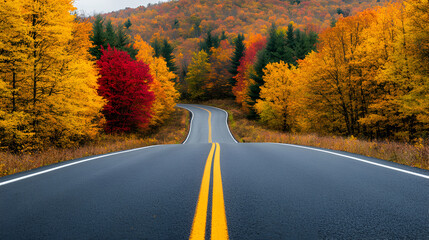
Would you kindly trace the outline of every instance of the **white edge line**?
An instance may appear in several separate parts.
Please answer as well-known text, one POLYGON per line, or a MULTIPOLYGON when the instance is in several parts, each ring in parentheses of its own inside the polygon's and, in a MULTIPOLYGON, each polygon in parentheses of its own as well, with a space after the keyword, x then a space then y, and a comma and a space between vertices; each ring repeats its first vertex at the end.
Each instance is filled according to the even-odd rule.
POLYGON ((182 144, 185 144, 188 140, 191 134, 192 127, 193 117, 194 119, 194 114, 192 110, 188 108, 187 108, 184 106, 177 106, 183 109, 188 110, 191 114, 191 118, 189 127, 189 131, 187 136, 185 140, 182 144))
POLYGON ((235 142, 235 143, 239 143, 238 142, 234 137, 231 132, 228 124, 228 116, 229 116, 228 112, 223 109, 211 106, 208 106, 222 111, 226 114, 226 121, 225 121, 227 129, 231 137, 235 142))
POLYGON ((151 145, 153 146, 149 146, 138 148, 116 152, 99 156, 94 157, 86 159, 71 163, 56 167, 45 170, 20 177, 2 182, 0 182, 0 186, 6 185, 15 182, 29 178, 39 175, 40 175, 53 171, 63 168, 78 164, 89 161, 95 160, 101 158, 107 157, 124 153, 140 150, 155 147, 162 146, 160 145, 151 145))
POLYGON ((235 142, 235 143, 239 143, 238 142, 232 134, 229 127, 228 122, 228 116, 229 116, 228 112, 224 110, 219 108, 221 110, 224 112, 225 112, 226 116, 226 126, 229 133, 231 137, 235 142))
POLYGON ((308 147, 304 146, 290 144, 276 143, 272 143, 275 144, 282 145, 305 149, 316 151, 330 154, 342 157, 347 158, 358 161, 377 166, 408 174, 416 176, 427 179, 429 179, 428 175, 421 174, 406 170, 377 163, 359 158, 354 157, 325 150, 308 147))

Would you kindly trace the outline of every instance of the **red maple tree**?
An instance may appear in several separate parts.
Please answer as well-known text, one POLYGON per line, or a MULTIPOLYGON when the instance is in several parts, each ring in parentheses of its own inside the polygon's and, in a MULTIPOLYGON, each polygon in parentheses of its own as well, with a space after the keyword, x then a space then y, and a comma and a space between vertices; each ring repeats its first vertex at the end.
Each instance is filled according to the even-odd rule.
POLYGON ((149 91, 149 86, 153 80, 149 72, 149 66, 142 62, 134 61, 127 52, 113 49, 109 46, 107 50, 102 49, 102 56, 97 62, 100 76, 98 80, 99 87, 98 90, 99 95, 105 98, 107 102, 103 108, 102 111, 106 119, 105 131, 109 133, 128 132, 141 130, 147 127, 151 116, 150 112, 152 103, 154 99, 154 94, 149 91))
POLYGON ((234 78, 237 80, 236 85, 232 89, 234 95, 235 95, 237 103, 241 104, 243 109, 248 111, 248 107, 246 102, 248 97, 247 94, 249 85, 251 80, 247 77, 249 68, 253 68, 253 64, 254 64, 257 58, 256 57, 258 52, 265 48, 267 41, 266 37, 260 35, 256 35, 251 39, 250 39, 243 56, 240 60, 240 64, 237 69, 238 73, 234 78))

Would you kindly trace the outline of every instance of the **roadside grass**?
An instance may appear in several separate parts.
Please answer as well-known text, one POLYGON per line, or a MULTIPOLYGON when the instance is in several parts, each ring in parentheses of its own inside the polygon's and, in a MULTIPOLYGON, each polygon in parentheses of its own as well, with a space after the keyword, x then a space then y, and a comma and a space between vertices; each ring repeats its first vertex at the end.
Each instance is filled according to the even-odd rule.
POLYGON ((410 166, 429 170, 429 147, 428 142, 421 139, 414 143, 408 143, 385 141, 365 141, 354 137, 322 136, 315 134, 285 133, 268 129, 258 122, 249 120, 245 116, 245 115, 238 105, 232 100, 212 100, 201 104, 219 107, 229 112, 229 123, 230 129, 237 141, 242 142, 267 142, 284 143, 308 146, 348 152, 390 161, 410 166))
POLYGON ((125 150, 152 145, 165 144, 179 144, 183 142, 187 136, 189 125, 189 115, 188 111, 177 107, 175 111, 164 125, 144 135, 131 134, 123 135, 114 135, 100 134, 97 139, 87 144, 77 148, 69 149, 50 148, 45 151, 33 154, 28 153, 18 155, 7 152, 0 152, 0 177, 37 168, 48 165, 74 159, 90 156, 125 150))

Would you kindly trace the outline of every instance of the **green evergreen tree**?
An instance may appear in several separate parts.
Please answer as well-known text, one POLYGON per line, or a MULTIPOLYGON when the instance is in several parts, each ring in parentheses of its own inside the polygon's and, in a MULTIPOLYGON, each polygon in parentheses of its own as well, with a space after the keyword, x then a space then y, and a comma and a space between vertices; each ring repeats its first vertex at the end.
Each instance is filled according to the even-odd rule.
POLYGON ((178 19, 176 19, 178 18, 174 19, 174 21, 172 25, 173 30, 174 29, 178 29, 180 27, 180 23, 178 19))
MULTIPOLYGON (((294 30, 291 24, 288 26, 288 30, 286 34, 278 30, 274 23, 269 30, 269 35, 266 47, 257 54, 257 59, 254 65, 255 72, 250 77, 256 82, 249 87, 248 95, 251 99, 247 102, 252 107, 260 97, 260 88, 264 83, 263 77, 264 73, 263 70, 267 64, 282 61, 291 64, 296 64, 297 59, 303 59, 307 54, 315 49, 315 45, 317 41, 317 34, 311 32, 307 34, 299 30, 294 30)), ((249 117, 253 118, 257 116, 255 111, 250 113, 249 117)))
POLYGON ((90 35, 90 40, 93 44, 93 47, 89 49, 90 54, 96 58, 96 59, 100 59, 101 55, 102 55, 101 51, 101 47, 104 46, 105 40, 105 35, 103 25, 104 19, 99 15, 97 15, 93 24, 93 31, 91 37, 90 35))
POLYGON ((287 46, 292 49, 296 48, 295 47, 295 43, 294 28, 292 24, 290 24, 288 25, 287 34, 287 46))
POLYGON ((116 34, 113 26, 111 20, 108 20, 105 25, 105 41, 103 45, 105 49, 107 49, 109 44, 112 48, 114 47, 117 47, 116 42, 116 34))
MULTIPOLYGON (((269 36, 268 41, 266 47, 257 54, 257 59, 254 65, 255 72, 250 76, 255 82, 254 84, 250 85, 248 95, 251 99, 247 102, 250 106, 254 106, 257 100, 260 99, 260 88, 264 83, 263 77, 264 73, 263 70, 267 64, 273 62, 277 62, 281 60, 281 56, 279 51, 279 44, 282 44, 282 40, 283 34, 279 34, 277 30, 277 26, 274 24, 272 24, 269 30, 269 36)), ((252 118, 256 117, 256 112, 252 111, 249 116, 252 118)), ((282 48, 285 46, 280 46, 282 48)))
MULTIPOLYGON (((316 44, 318 39, 317 34, 313 32, 309 32, 308 34, 298 29, 296 30, 295 31, 295 48, 294 50, 296 59, 304 59, 307 54, 312 51, 316 51, 316 44)), ((295 60, 292 64, 296 64, 295 60)))
POLYGON ((115 47, 120 50, 128 52, 130 56, 134 59, 138 52, 137 50, 133 48, 130 38, 130 37, 125 31, 125 27, 122 25, 118 25, 116 31, 116 36, 115 47))
MULTIPOLYGON (((255 82, 255 83, 249 86, 249 90, 247 94, 249 96, 250 100, 246 102, 251 106, 254 106, 257 100, 260 99, 260 88, 264 83, 263 77, 264 73, 263 70, 265 67, 269 62, 268 52, 266 48, 257 53, 257 59, 254 65, 254 70, 255 70, 254 74, 251 75, 251 77, 255 82)), ((256 111, 252 108, 248 116, 249 118, 253 119, 257 117, 256 111)))
POLYGON ((127 20, 124 25, 125 26, 127 30, 132 26, 132 24, 130 20, 131 19, 127 19, 127 20))
POLYGON ((163 49, 162 42, 157 38, 155 38, 151 43, 151 45, 154 50, 155 57, 160 57, 162 52, 162 47, 163 49))
POLYGON ((201 50, 202 50, 209 54, 210 56, 210 51, 213 46, 213 40, 212 35, 210 30, 208 33, 207 31, 207 35, 203 42, 202 41, 201 50))
POLYGON ((218 36, 213 36, 211 33, 211 31, 208 31, 207 34, 206 38, 200 43, 200 50, 204 50, 210 57, 211 55, 211 49, 212 47, 215 48, 219 47, 220 40, 218 36))
POLYGON ((220 36, 220 41, 228 39, 227 38, 227 37, 224 30, 223 32, 222 30, 221 38, 220 36))
POLYGON ((292 24, 289 24, 288 26, 286 38, 286 42, 285 49, 283 57, 283 61, 289 64, 295 64, 297 59, 296 56, 296 51, 295 53, 297 43, 296 42, 296 36, 294 32, 294 28, 292 24))
POLYGON ((164 38, 162 46, 161 53, 162 56, 165 60, 167 64, 167 66, 171 72, 175 72, 176 71, 176 67, 174 63, 173 51, 174 49, 171 44, 170 44, 166 38, 164 38))
POLYGON ((130 39, 128 35, 126 34, 124 30, 124 26, 122 25, 118 25, 116 30, 116 34, 115 47, 120 50, 124 50, 129 44, 130 43, 130 39))
POLYGON ((231 67, 229 70, 233 77, 229 79, 229 81, 232 87, 233 86, 236 84, 236 81, 234 77, 238 74, 238 66, 239 68, 241 58, 244 56, 245 49, 244 40, 244 36, 243 34, 239 34, 235 40, 234 42, 235 46, 234 52, 231 61, 231 67))

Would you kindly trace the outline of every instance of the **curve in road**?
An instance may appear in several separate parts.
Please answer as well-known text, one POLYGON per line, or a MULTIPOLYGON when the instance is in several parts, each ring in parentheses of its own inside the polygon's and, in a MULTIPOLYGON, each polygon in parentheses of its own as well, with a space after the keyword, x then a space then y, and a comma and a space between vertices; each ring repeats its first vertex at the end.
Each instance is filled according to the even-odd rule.
POLYGON ((0 239, 189 239, 283 239, 348 238, 381 239, 429 239, 429 171, 409 167, 377 159, 341 152, 301 146, 269 143, 236 143, 227 126, 227 112, 210 106, 183 104, 178 106, 187 109, 192 113, 189 135, 183 144, 155 146, 74 160, 10 176, 0 178, 0 239))

